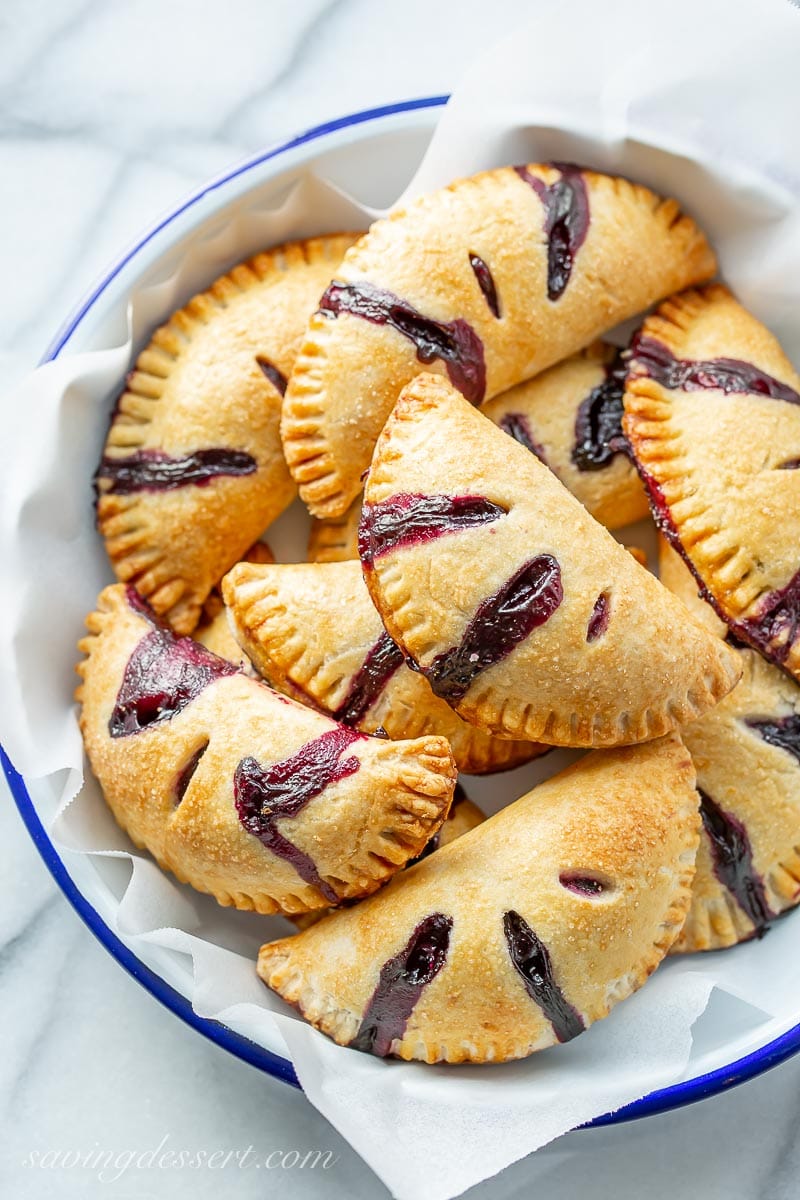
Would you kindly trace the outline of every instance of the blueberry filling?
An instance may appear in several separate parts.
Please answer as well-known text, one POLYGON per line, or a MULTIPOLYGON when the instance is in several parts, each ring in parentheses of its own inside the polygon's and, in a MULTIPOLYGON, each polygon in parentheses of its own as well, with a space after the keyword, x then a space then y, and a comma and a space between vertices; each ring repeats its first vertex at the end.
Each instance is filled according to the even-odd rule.
POLYGON ((192 485, 203 487, 219 476, 239 476, 251 474, 257 470, 256 460, 248 453, 231 449, 213 448, 198 451, 180 458, 175 458, 156 450, 142 450, 124 457, 103 457, 95 477, 96 489, 100 480, 104 481, 103 492, 125 495, 142 491, 155 491, 172 490, 192 485))
POLYGON ((451 703, 462 699, 478 675, 507 656, 537 628, 546 622, 558 608, 564 596, 559 564, 551 555, 540 555, 526 562, 496 593, 480 604, 458 645, 438 655, 423 672, 435 694, 451 703))
POLYGON ((545 215, 544 229, 547 240, 548 269, 547 274, 548 298, 552 301, 559 300, 568 285, 576 256, 586 237, 590 222, 590 214, 588 193, 583 175, 579 168, 571 164, 552 164, 560 173, 560 178, 549 185, 530 173, 525 165, 514 168, 519 177, 535 191, 543 206, 545 215))
POLYGON ((584 897, 596 897, 606 892, 606 885, 595 877, 584 873, 583 872, 562 872, 559 876, 559 881, 564 888, 584 897))
POLYGON ((176 780, 174 790, 176 807, 181 803, 202 757, 208 748, 209 743, 207 739, 192 755, 180 772, 176 780))
POLYGON ((320 311, 335 318, 341 313, 346 313, 377 325, 388 325, 414 344, 419 361, 427 365, 438 359, 444 363, 451 382, 472 404, 479 404, 485 396, 486 374, 483 346, 481 340, 469 324, 461 318, 448 322, 439 322, 426 316, 391 292, 364 281, 345 283, 333 280, 320 301, 320 311))
POLYGON ((269 382, 274 386, 281 396, 285 395, 288 382, 287 378, 280 370, 280 369, 263 356, 256 355, 256 362, 269 382))
POLYGON ((624 387, 627 370, 620 351, 614 360, 605 367, 606 379, 591 391, 578 407, 575 424, 575 442, 571 454, 571 461, 581 471, 597 471, 607 466, 617 454, 629 454, 629 446, 622 429, 624 387))
POLYGON ((152 726, 171 719, 182 711, 214 680, 237 673, 236 667, 187 637, 178 638, 165 627, 157 626, 139 641, 127 662, 122 681, 108 725, 110 736, 114 738, 135 735, 152 726))
POLYGON ((521 413, 507 413, 500 419, 499 427, 516 441, 536 456, 544 465, 548 465, 544 449, 535 439, 532 433, 526 416, 521 413))
POLYGON ((410 1016, 424 989, 436 976, 446 963, 453 918, 440 913, 434 913, 419 923, 404 948, 381 967, 378 983, 367 1005, 357 1033, 350 1044, 353 1048, 383 1057, 389 1054, 393 1042, 403 1037, 410 1016))
POLYGON ((709 389, 720 390, 727 394, 755 394, 794 404, 800 404, 800 395, 792 388, 747 362, 725 357, 708 360, 678 360, 665 345, 656 339, 640 333, 635 336, 630 352, 638 374, 647 376, 668 389, 688 392, 709 389))
POLYGON ((301 747, 296 753, 281 761, 264 767, 253 756, 242 759, 236 769, 234 777, 234 801, 240 821, 246 831, 257 838, 275 855, 290 863, 305 882, 317 888, 330 904, 338 902, 337 892, 321 878, 311 857, 290 842, 276 827, 276 821, 297 816, 309 803, 329 786, 356 773, 360 766, 359 759, 353 755, 342 759, 344 752, 362 736, 343 726, 337 726, 301 747))
POLYGON ((507 510, 481 496, 418 495, 401 493, 375 505, 364 504, 359 527, 359 553, 363 563, 368 566, 379 556, 404 546, 422 543, 453 532, 494 521, 505 515, 507 510))
POLYGON ((470 253, 469 261, 479 286, 490 310, 495 317, 499 319, 500 313, 498 296, 492 274, 488 266, 480 256, 470 253))
POLYGON ((769 744, 786 751, 793 755, 796 760, 800 763, 800 714, 794 714, 781 718, 747 718, 745 724, 756 732, 769 744))
POLYGON ((584 1022, 579 1013, 566 999, 555 981, 549 951, 519 913, 512 910, 503 914, 503 929, 512 964, 521 977, 529 994, 551 1023, 558 1042, 567 1042, 585 1030, 584 1022))
POLYGON ((356 725, 365 715, 378 698, 386 685, 404 661, 403 654, 385 631, 370 649, 362 665, 354 676, 345 699, 333 715, 335 719, 349 725, 356 725))
POLYGON ((698 788, 700 796, 700 811, 704 828, 709 840, 715 874, 722 885, 728 890, 759 932, 763 933, 774 915, 769 906, 762 880, 755 870, 752 859, 752 850, 745 826, 733 815, 725 812, 707 793, 698 788))
POLYGON ((601 593, 595 602, 588 625, 586 639, 589 644, 606 632, 609 623, 610 609, 609 598, 606 593, 601 593))

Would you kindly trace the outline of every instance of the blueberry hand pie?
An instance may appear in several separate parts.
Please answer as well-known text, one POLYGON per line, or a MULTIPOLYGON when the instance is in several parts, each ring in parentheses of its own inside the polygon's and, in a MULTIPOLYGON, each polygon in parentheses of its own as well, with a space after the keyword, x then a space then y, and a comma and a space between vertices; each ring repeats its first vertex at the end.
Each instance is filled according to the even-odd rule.
POLYGON ((457 774, 445 739, 431 736, 401 743, 366 737, 276 693, 190 639, 177 636, 158 621, 133 588, 115 584, 100 594, 97 611, 88 618, 89 635, 82 643, 81 728, 90 762, 113 813, 137 845, 144 846, 182 881, 216 897, 220 903, 261 912, 302 912, 373 891, 424 849, 447 815, 457 774))
POLYGON ((735 685, 741 670, 735 652, 689 618, 687 610, 598 523, 536 457, 506 436, 440 376, 422 375, 404 390, 378 442, 366 486, 360 537, 366 582, 389 634, 432 686, 465 720, 496 735, 560 745, 607 746, 656 738, 706 711, 735 685))
MULTIPOLYGON (((696 768, 703 831, 698 851, 691 909, 673 952, 718 949, 762 934, 776 915, 800 901, 800 687, 780 669, 749 648, 739 650, 744 675, 734 690, 712 711, 681 731, 696 768)), ((702 619, 722 637, 727 629, 698 593, 696 582, 675 551, 664 542, 661 555, 661 578, 702 619)))
POLYGON ((699 827, 693 768, 681 741, 675 736, 644 745, 592 755, 543 784, 468 833, 394 879, 387 889, 351 908, 340 910, 302 933, 263 946, 257 967, 263 980, 334 1041, 372 1054, 435 1062, 497 1062, 520 1057, 573 1038, 644 983, 675 940, 688 909, 699 827))
POLYGON ((620 349, 607 344, 595 342, 587 349, 489 401, 482 409, 497 425, 545 463, 601 524, 613 529, 641 519, 649 512, 645 491, 630 458, 626 440, 622 431, 623 395, 626 370, 620 349))
MULTIPOLYGON (((429 856, 479 825, 486 819, 481 809, 467 797, 460 784, 456 784, 452 802, 448 815, 441 827, 429 841, 419 856, 408 863, 406 869, 429 856)), ((316 910, 291 917, 297 929, 305 929, 322 919, 335 909, 316 910)), ((347 906, 359 903, 358 898, 344 902, 347 906)))
POLYGON ((467 773, 481 773, 514 767, 543 752, 544 746, 494 737, 462 721, 445 701, 435 696, 422 675, 405 665, 403 655, 385 631, 363 581, 360 563, 356 562, 262 566, 239 564, 223 579, 223 591, 236 638, 262 677, 278 690, 310 703, 342 722, 370 734, 382 728, 390 738, 408 738, 432 732, 448 738, 458 769, 467 773))
POLYGON ((713 606, 737 636, 800 680, 800 379, 773 336, 720 285, 674 297, 647 319, 633 343, 625 400, 624 424, 659 527, 685 559, 713 606))
POLYGON ((338 562, 358 559, 358 529, 362 505, 358 499, 343 514, 335 517, 312 518, 308 546, 307 558, 311 562, 338 562))
POLYGON ((279 435, 282 397, 307 320, 354 236, 341 235, 288 244, 238 265, 171 317, 140 355, 114 411, 104 453, 96 475, 98 524, 118 579, 129 581, 180 634, 193 631, 209 590, 292 500, 295 491, 283 457, 279 435))
POLYGON ((315 517, 341 515, 356 498, 376 440, 401 388, 426 366, 442 374, 476 406, 581 349, 611 327, 673 292, 714 275, 715 259, 702 233, 673 200, 664 200, 642 186, 566 164, 530 164, 487 171, 423 197, 379 222, 349 251, 311 319, 286 395, 281 429, 286 459, 303 499, 315 517))

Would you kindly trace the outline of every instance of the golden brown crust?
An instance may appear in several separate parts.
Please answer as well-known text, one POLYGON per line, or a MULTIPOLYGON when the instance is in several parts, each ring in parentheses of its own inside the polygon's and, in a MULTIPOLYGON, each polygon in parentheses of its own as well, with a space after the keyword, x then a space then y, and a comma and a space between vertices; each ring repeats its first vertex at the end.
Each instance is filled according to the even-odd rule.
MULTIPOLYGON (((194 639, 220 657, 233 663, 246 673, 253 675, 257 674, 246 654, 242 651, 231 630, 219 585, 215 585, 204 603, 201 619, 193 634, 194 639)), ((250 563, 275 563, 275 558, 270 548, 264 541, 257 541, 243 557, 243 561, 250 563)))
MULTIPOLYGON (((544 206, 534 188, 509 166, 462 179, 375 223, 347 254, 336 278, 346 284, 362 280, 388 291, 436 322, 465 321, 483 345, 487 399, 534 375, 592 342, 602 333, 671 292, 711 277, 716 269, 715 258, 699 229, 674 203, 623 179, 583 171, 590 214, 587 236, 577 251, 568 285, 558 300, 548 300, 548 256, 544 206), (470 255, 479 256, 490 269, 499 302, 499 318, 494 315, 470 265, 470 255)), ((342 514, 361 491, 360 476, 369 463, 376 440, 399 392, 421 368, 414 344, 395 330, 345 313, 335 317, 319 312, 312 317, 286 394, 281 430, 287 462, 305 503, 316 517, 342 514)), ((558 182, 562 172, 549 165, 530 164, 527 173, 548 185, 558 182)), ((431 370, 444 370, 441 360, 426 358, 431 370)))
POLYGON ((537 459, 498 430, 441 378, 424 374, 405 389, 378 442, 364 500, 374 506, 398 494, 482 497, 506 512, 499 519, 438 538, 402 545, 379 555, 364 576, 388 632, 408 656, 429 672, 434 659, 460 644, 477 609, 534 559, 555 559, 564 597, 550 616, 502 659, 476 675, 465 694, 450 701, 464 720, 499 735, 573 746, 626 744, 657 737, 702 714, 732 688, 741 673, 735 653, 690 620, 684 607, 600 526, 537 459), (603 595, 609 619, 604 632, 590 641, 587 632, 597 602, 603 595))
POLYGON ((403 743, 364 738, 349 743, 342 753, 359 760, 359 769, 324 785, 296 814, 276 819, 278 832, 311 861, 326 890, 300 876, 290 857, 277 855, 241 824, 234 801, 234 776, 243 759, 252 758, 264 769, 299 752, 304 746, 337 727, 330 719, 274 693, 262 683, 238 673, 213 678, 184 708, 132 735, 111 737, 109 726, 129 659, 143 638, 153 634, 153 624, 130 606, 124 586, 105 588, 87 622, 89 634, 80 644, 86 658, 78 667, 83 681, 76 695, 82 704, 81 727, 89 760, 115 816, 137 845, 146 847, 160 864, 199 890, 211 893, 220 903, 261 912, 297 912, 329 905, 331 890, 339 899, 372 892, 421 850, 446 817, 457 775, 446 741, 430 736, 403 743), (203 753, 180 798, 179 779, 197 751, 203 753))
POLYGON ((361 511, 361 504, 359 499, 351 505, 342 516, 318 519, 312 517, 307 553, 308 561, 322 563, 358 560, 358 528, 361 511))
POLYGON ((191 632, 199 619, 201 606, 211 588, 291 501, 296 491, 284 462, 279 435, 282 392, 259 365, 260 357, 287 378, 292 368, 306 320, 355 235, 337 235, 288 244, 239 264, 174 314, 140 354, 113 416, 104 453, 105 459, 123 459, 135 452, 157 452, 180 458, 208 448, 242 451, 256 461, 256 469, 247 475, 220 475, 206 482, 171 489, 117 493, 101 463, 98 475, 98 524, 118 579, 131 583, 179 633, 191 632))
MULTIPOLYGON (((645 481, 649 483, 658 520, 680 550, 723 617, 745 641, 757 630, 765 611, 796 578, 800 564, 800 472, 792 466, 800 457, 800 406, 758 392, 728 394, 708 385, 698 388, 668 387, 651 375, 640 353, 634 354, 626 388, 624 426, 645 481)), ((773 336, 721 286, 712 286, 675 296, 644 322, 641 334, 661 346, 675 359, 692 362, 727 359, 757 368, 788 388, 800 393, 800 379, 773 336)), ((762 652, 800 678, 800 650, 790 612, 783 620, 779 612, 771 630, 764 624, 762 652)))
POLYGON ((597 341, 588 348, 488 401, 481 409, 491 420, 524 444, 527 437, 535 447, 534 451, 597 520, 611 530, 639 520, 649 513, 646 494, 634 466, 625 452, 617 452, 600 469, 580 469, 573 456, 578 447, 577 419, 579 410, 595 390, 604 386, 618 353, 616 347, 597 341))
POLYGON ((548 747, 496 737, 468 725, 443 701, 435 697, 423 677, 400 662, 389 678, 376 691, 375 699, 357 716, 345 714, 348 699, 352 702, 354 681, 370 652, 386 634, 368 594, 359 562, 318 564, 283 564, 263 567, 239 564, 223 579, 223 591, 235 637, 261 676, 278 690, 297 698, 304 696, 320 709, 369 734, 381 728, 393 739, 435 734, 446 737, 460 772, 479 774, 512 768, 543 753, 548 747))
POLYGON ((485 823, 396 878, 387 889, 351 909, 340 910, 303 933, 263 946, 258 967, 261 978, 312 1023, 342 1045, 354 1039, 380 978, 381 967, 406 946, 419 923, 436 912, 453 919, 446 959, 440 970, 422 990, 400 1035, 390 1042, 392 1055, 431 1062, 495 1062, 522 1057, 556 1042, 554 1027, 512 964, 503 930, 504 913, 517 912, 537 935, 549 955, 554 982, 585 1027, 601 1018, 645 981, 675 940, 688 910, 699 828, 693 768, 681 741, 675 736, 642 746, 591 755, 506 808, 485 823), (600 895, 577 894, 560 881, 576 875, 588 876, 603 886, 600 895))
MULTIPOLYGON (((800 763, 789 750, 769 743, 747 720, 781 722, 800 717, 800 687, 776 667, 766 662, 754 650, 739 651, 744 673, 736 688, 712 711, 682 731, 697 772, 697 786, 743 830, 751 861, 740 866, 749 913, 718 875, 713 844, 706 829, 701 837, 690 912, 672 953, 720 949, 750 938, 764 926, 758 918, 762 897, 770 913, 777 914, 797 904, 800 899, 800 763)), ((662 541, 659 572, 666 585, 676 592, 696 615, 723 636, 727 628, 697 593, 697 583, 676 552, 662 541)), ((743 846, 741 831, 737 841, 743 846)))

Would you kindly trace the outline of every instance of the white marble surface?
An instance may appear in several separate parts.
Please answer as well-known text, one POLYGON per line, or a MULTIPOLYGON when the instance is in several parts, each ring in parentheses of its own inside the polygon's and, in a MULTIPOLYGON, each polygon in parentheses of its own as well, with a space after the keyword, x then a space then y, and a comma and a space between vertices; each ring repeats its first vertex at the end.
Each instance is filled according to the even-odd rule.
MULTIPOLYGON (((0 384, 3 390, 31 368, 62 316, 107 261, 145 225, 200 181, 251 151, 320 120, 374 104, 451 89, 472 53, 530 12, 530 0, 402 0, 226 0, 1 0, 0 25, 0 384)), ((1 786, 0 841, 0 1028, 4 1033, 0 1069, 0 1195, 18 1197, 212 1197, 223 1186, 237 1197, 382 1197, 388 1193, 299 1093, 237 1062, 181 1024, 138 987, 92 938, 55 888, 1 786), (252 1150, 246 1167, 109 1170, 30 1166, 30 1152, 63 1151, 142 1153, 160 1146, 179 1151, 252 1150), (256 1168, 273 1150, 333 1150, 339 1158, 328 1170, 256 1168)), ((794 1135, 800 1115, 800 1057, 734 1091, 687 1109, 625 1126, 574 1134, 468 1194, 497 1200, 539 1194, 553 1200, 592 1197, 792 1200, 799 1195, 800 1148, 794 1135)))

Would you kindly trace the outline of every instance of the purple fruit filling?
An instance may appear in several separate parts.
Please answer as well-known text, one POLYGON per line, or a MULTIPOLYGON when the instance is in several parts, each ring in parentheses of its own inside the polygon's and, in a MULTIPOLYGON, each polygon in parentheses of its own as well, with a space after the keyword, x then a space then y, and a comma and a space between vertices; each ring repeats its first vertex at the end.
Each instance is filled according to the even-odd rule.
POLYGON ((781 718, 747 718, 745 724, 756 732, 769 744, 784 750, 793 755, 796 760, 800 763, 800 714, 794 714, 781 718))
POLYGON ((516 441, 536 456, 544 465, 548 465, 544 449, 535 439, 526 416, 521 413, 505 413, 499 423, 499 427, 516 441))
POLYGON ((367 712, 376 701, 391 678, 404 662, 403 654, 385 631, 369 651, 362 665, 354 676, 345 699, 333 715, 335 719, 349 725, 355 725, 364 718, 367 712))
POLYGON ((438 359, 444 363, 451 382, 472 404, 479 404, 485 396, 486 374, 483 344, 471 326, 461 318, 448 322, 439 322, 424 315, 391 292, 364 281, 345 283, 333 280, 320 301, 320 311, 335 318, 341 313, 346 313, 377 325, 388 325, 414 344, 419 361, 427 365, 438 359))
POLYGON ((578 407, 575 424, 575 442, 571 454, 571 461, 581 471, 595 471, 607 467, 617 454, 629 455, 629 446, 622 428, 624 386, 627 370, 620 351, 611 364, 606 365, 606 378, 601 384, 594 388, 578 407))
POLYGON ((176 807, 182 802, 200 761, 208 748, 209 743, 207 739, 193 754, 179 773, 174 786, 175 803, 176 807))
POLYGON ((480 604, 458 645, 438 655, 423 672, 435 694, 452 704, 463 698, 478 675, 507 656, 537 628, 545 623, 558 608, 564 596, 559 563, 551 555, 540 555, 526 562, 499 591, 480 604))
POLYGON ((499 319, 500 315, 499 301, 496 288, 492 274, 487 264, 480 256, 470 253, 469 261, 479 286, 490 310, 495 317, 499 319))
POLYGON ((630 355, 634 362, 634 373, 649 377, 667 389, 688 392, 709 389, 720 390, 727 394, 755 394, 794 404, 800 404, 800 395, 792 388, 747 362, 725 357, 708 360, 678 360, 663 343, 652 337, 639 333, 633 340, 630 355))
POLYGON ((555 302, 562 296, 569 282, 576 256, 586 237, 590 222, 589 198, 584 177, 580 169, 572 164, 553 164, 560 171, 560 178, 549 185, 530 173, 525 165, 514 168, 519 177, 535 191, 543 206, 545 215, 544 230, 547 240, 548 271, 547 276, 548 299, 555 302))
POLYGON ((364 504, 360 521, 358 538, 360 556, 364 565, 370 566, 377 557, 404 546, 422 543, 453 532, 494 521, 505 515, 507 510, 481 496, 422 495, 401 493, 375 505, 364 504))
POLYGON ((604 893, 607 886, 595 877, 582 872, 562 872, 559 876, 559 881, 564 888, 584 897, 595 897, 604 893))
POLYGON ((533 930, 519 913, 512 910, 503 914, 503 929, 510 957, 513 965, 521 977, 529 994, 551 1023, 558 1042, 567 1042, 584 1031, 584 1022, 579 1013, 566 999, 555 981, 549 952, 533 930))
POLYGON ((775 915, 769 907, 763 882, 753 865, 751 844, 745 827, 737 818, 723 810, 707 793, 698 788, 700 796, 700 811, 704 828, 709 841, 715 874, 720 882, 729 892, 760 933, 764 932, 775 915))
POLYGON ((589 644, 605 633, 608 627, 610 612, 610 603, 607 593, 601 593, 595 602, 588 625, 586 639, 589 644))
MULTIPOLYGON (((171 719, 182 711, 214 680, 237 673, 236 667, 187 637, 178 638, 166 628, 158 625, 136 645, 126 665, 121 686, 108 725, 110 736, 116 738, 135 735, 152 726, 171 719)), ((153 622, 154 618, 145 612, 146 619, 153 622)), ((137 600, 137 612, 141 602, 137 600)))
POLYGON ((104 480, 103 492, 124 495, 145 491, 172 490, 188 486, 205 486, 219 476, 240 476, 254 473, 257 469, 257 461, 245 451, 217 448, 199 450, 178 459, 156 450, 142 450, 124 457, 103 457, 95 477, 95 488, 100 480, 104 480))
POLYGON ((336 891, 321 878, 311 857, 294 845, 276 829, 276 821, 297 816, 309 803, 329 786, 356 773, 361 765, 357 756, 342 757, 345 751, 363 736, 343 726, 337 726, 301 747, 296 753, 281 761, 264 767, 253 756, 242 759, 236 769, 234 779, 234 800, 241 824, 247 832, 256 837, 275 855, 290 863, 305 882, 317 888, 329 903, 335 904, 339 901, 336 891))
POLYGON ((376 988, 366 1007, 358 1032, 350 1044, 352 1048, 383 1057, 389 1055, 393 1041, 403 1038, 409 1018, 423 991, 446 964, 453 918, 440 913, 434 913, 419 923, 404 948, 382 966, 376 988))
POLYGON ((281 372, 279 368, 263 356, 256 355, 256 361, 267 380, 274 386, 281 396, 285 395, 286 390, 288 383, 287 377, 281 372))

